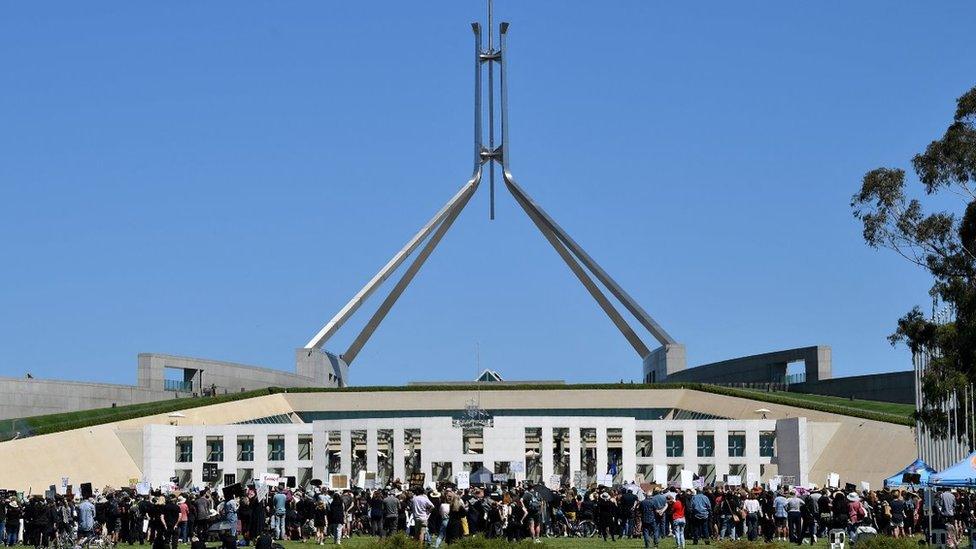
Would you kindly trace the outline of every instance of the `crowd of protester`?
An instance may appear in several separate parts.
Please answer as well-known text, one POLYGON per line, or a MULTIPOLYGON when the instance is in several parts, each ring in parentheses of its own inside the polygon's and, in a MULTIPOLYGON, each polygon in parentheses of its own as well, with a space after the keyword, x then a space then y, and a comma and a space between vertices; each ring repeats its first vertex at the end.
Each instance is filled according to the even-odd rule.
POLYGON ((271 549, 275 539, 340 544, 352 534, 387 536, 401 531, 436 547, 473 534, 517 540, 547 536, 596 536, 608 542, 623 537, 642 537, 645 547, 657 546, 662 538, 673 537, 678 548, 728 538, 813 544, 832 531, 844 531, 850 540, 860 535, 881 533, 900 537, 923 533, 931 524, 949 532, 949 546, 955 546, 964 532, 974 525, 974 497, 969 491, 941 489, 933 494, 931 517, 919 492, 897 489, 874 491, 788 488, 772 491, 758 487, 706 487, 695 490, 663 489, 654 485, 552 490, 538 484, 501 485, 469 488, 411 489, 397 481, 377 490, 335 490, 314 486, 294 490, 280 486, 257 490, 251 485, 240 495, 223 498, 219 490, 156 492, 140 496, 130 489, 107 489, 88 498, 73 496, 10 496, 0 503, 0 538, 6 546, 63 547, 125 544, 150 544, 155 549, 175 549, 178 543, 190 543, 197 549, 215 538, 227 549, 252 544, 259 549, 271 549))

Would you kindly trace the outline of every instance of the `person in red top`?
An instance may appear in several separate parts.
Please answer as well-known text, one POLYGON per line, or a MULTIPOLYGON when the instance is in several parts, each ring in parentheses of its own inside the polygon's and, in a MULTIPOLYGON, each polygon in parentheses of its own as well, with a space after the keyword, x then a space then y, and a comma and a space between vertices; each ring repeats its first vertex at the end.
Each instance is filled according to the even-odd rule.
POLYGON ((675 498, 674 494, 669 492, 667 496, 668 502, 670 506, 677 549, 683 549, 685 546, 684 531, 686 523, 684 506, 680 499, 675 498))

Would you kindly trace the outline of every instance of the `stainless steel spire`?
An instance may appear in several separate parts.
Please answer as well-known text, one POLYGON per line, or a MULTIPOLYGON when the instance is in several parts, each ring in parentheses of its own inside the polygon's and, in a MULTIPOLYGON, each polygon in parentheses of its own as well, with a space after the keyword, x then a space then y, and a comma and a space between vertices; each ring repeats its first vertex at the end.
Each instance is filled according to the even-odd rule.
POLYGON ((484 165, 488 164, 489 194, 489 215, 492 220, 495 215, 494 184, 495 164, 499 165, 505 186, 520 206, 640 357, 645 360, 654 353, 629 325, 602 289, 601 285, 637 320, 666 351, 678 343, 535 201, 517 183, 510 169, 508 112, 506 40, 509 24, 503 21, 498 27, 498 48, 495 50, 493 0, 487 0, 487 48, 483 48, 482 29, 479 23, 471 23, 475 41, 474 118, 474 163, 472 177, 343 308, 306 344, 305 349, 321 349, 374 291, 423 244, 422 248, 393 288, 341 358, 351 364, 474 194, 481 182, 484 165), (485 147, 482 76, 487 64, 488 82, 487 145, 485 147), (495 142, 496 124, 500 130, 500 144, 495 142), (499 121, 495 119, 496 98, 499 109, 499 121), (495 89, 495 65, 498 69, 498 85, 495 89))

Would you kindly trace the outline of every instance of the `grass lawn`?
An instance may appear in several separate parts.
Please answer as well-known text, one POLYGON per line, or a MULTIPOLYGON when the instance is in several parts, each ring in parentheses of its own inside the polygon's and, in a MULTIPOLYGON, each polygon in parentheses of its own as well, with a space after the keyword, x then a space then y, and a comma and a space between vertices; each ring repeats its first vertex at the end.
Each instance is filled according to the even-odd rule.
POLYGON ((547 390, 656 389, 669 389, 682 388, 793 406, 913 426, 911 417, 915 407, 911 405, 778 391, 772 392, 695 383, 649 385, 631 384, 587 384, 504 386, 356 387, 338 389, 316 388, 283 389, 271 388, 209 397, 169 399, 147 403, 13 419, 0 421, 0 442, 11 438, 58 432, 100 424, 233 401, 282 392, 302 393, 307 392, 402 391, 477 390, 547 390))
POLYGON ((910 418, 915 410, 914 405, 897 403, 874 401, 869 400, 849 399, 841 397, 817 395, 800 393, 779 391, 769 392, 746 390, 757 394, 757 398, 761 398, 761 395, 774 395, 781 398, 795 399, 804 402, 819 403, 856 410, 862 410, 910 418))
MULTIPOLYGON (((604 542, 601 538, 595 537, 586 539, 576 538, 544 538, 541 546, 550 549, 577 549, 601 547, 627 549, 644 549, 642 538, 619 539, 615 542, 610 541, 604 542)), ((343 540, 341 547, 353 549, 366 549, 374 538, 367 536, 355 536, 349 539, 343 540)), ((794 549, 796 545, 784 542, 776 542, 768 545, 758 540, 754 545, 767 549, 794 549)), ((304 549, 317 546, 313 543, 305 543, 286 541, 281 544, 287 549, 304 549)), ((675 544, 673 538, 662 539, 659 549, 675 549, 675 544)), ((828 548, 829 544, 826 539, 819 539, 815 547, 822 548, 828 548)), ((686 544, 687 548, 695 547, 689 539, 686 544)), ((325 543, 324 547, 334 546, 331 540, 325 543)), ((719 546, 715 541, 708 547, 719 546)), ((702 542, 699 547, 706 547, 702 542)), ((803 547, 811 547, 806 543, 803 547)), ((208 546, 214 546, 211 542, 208 546)))

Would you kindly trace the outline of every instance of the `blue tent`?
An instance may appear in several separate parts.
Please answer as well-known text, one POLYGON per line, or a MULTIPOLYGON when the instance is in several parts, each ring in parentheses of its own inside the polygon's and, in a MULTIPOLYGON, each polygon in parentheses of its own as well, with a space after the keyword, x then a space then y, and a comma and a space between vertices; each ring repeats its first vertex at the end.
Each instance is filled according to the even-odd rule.
POLYGON ((932 473, 929 477, 928 484, 936 486, 961 487, 976 487, 976 451, 959 462, 940 472, 936 473, 932 473))
POLYGON ((920 484, 923 485, 927 483, 931 474, 937 472, 921 459, 918 459, 899 472, 884 480, 884 487, 904 486, 908 484, 903 482, 903 475, 908 474, 920 474, 920 484))

